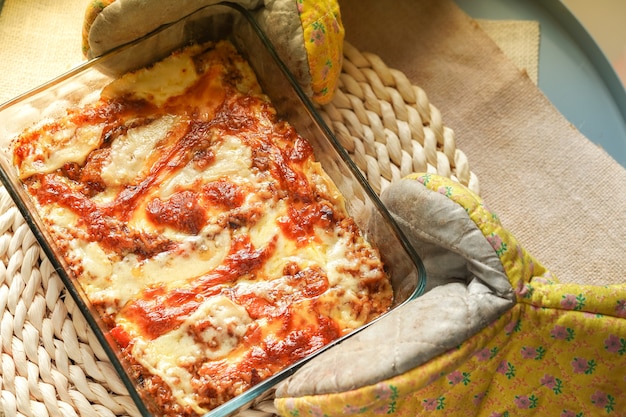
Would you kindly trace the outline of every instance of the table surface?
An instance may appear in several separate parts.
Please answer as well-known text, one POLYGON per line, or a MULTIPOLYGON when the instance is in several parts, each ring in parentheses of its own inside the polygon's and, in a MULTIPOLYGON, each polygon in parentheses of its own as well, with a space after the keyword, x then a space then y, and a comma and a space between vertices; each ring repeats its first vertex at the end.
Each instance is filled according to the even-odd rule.
POLYGON ((455 0, 459 7, 472 17, 490 19, 534 20, 539 22, 541 33, 539 56, 539 87, 566 119, 588 138, 606 150, 618 162, 626 168, 626 91, 609 61, 590 35, 565 5, 558 0, 455 0))

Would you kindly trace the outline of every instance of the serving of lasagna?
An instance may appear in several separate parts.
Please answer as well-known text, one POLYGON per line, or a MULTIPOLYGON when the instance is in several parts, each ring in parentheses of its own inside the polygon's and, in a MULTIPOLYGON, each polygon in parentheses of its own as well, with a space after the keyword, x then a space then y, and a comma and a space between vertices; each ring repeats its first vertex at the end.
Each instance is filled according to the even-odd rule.
POLYGON ((390 309, 393 291, 377 251, 365 239, 344 208, 343 197, 315 159, 311 145, 286 122, 280 120, 268 98, 263 95, 252 69, 228 41, 189 46, 151 66, 125 75, 109 83, 92 103, 69 109, 61 116, 35 125, 16 138, 12 145, 13 161, 26 190, 69 269, 89 301, 101 317, 148 406, 158 415, 194 416, 205 413, 390 309))

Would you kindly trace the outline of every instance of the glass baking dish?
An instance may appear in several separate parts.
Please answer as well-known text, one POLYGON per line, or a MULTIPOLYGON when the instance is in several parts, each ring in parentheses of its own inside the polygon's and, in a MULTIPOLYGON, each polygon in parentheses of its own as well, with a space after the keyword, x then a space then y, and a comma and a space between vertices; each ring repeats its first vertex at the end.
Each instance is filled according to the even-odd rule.
MULTIPOLYGON (((50 82, 0 106, 0 178, 58 273, 99 340, 143 416, 151 415, 142 397, 140 385, 129 376, 118 354, 116 345, 65 264, 61 254, 54 244, 22 186, 12 165, 9 147, 12 139, 24 129, 41 120, 59 115, 68 107, 84 104, 95 98, 103 87, 122 73, 148 65, 187 44, 212 40, 230 40, 253 68, 264 91, 270 98, 280 117, 287 120, 314 148, 315 156, 343 194, 348 212, 355 220, 367 239, 379 249, 394 290, 393 309, 422 294, 425 287, 426 276, 422 263, 375 193, 317 113, 313 105, 280 59, 250 13, 241 7, 225 3, 202 8, 182 19, 162 27, 147 36, 87 62, 50 82)), ((347 335, 255 386, 246 392, 206 414, 207 417, 231 415, 244 408, 321 352, 351 336, 347 335)))

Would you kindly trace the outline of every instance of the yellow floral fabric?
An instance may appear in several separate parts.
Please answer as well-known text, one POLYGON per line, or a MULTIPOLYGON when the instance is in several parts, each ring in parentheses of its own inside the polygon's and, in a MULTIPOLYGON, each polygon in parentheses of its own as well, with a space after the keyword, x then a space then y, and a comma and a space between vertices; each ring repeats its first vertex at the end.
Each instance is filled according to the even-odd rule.
POLYGON ((555 277, 520 247, 517 241, 504 229, 496 216, 490 212, 479 197, 458 183, 435 175, 423 174, 411 176, 433 191, 442 193, 464 207, 499 256, 516 292, 517 305, 477 334, 450 351, 406 373, 370 386, 342 393, 294 398, 280 398, 275 401, 280 414, 284 416, 371 416, 386 415, 409 416, 482 416, 489 417, 522 416, 586 417, 595 416, 626 416, 626 288, 626 284, 600 287, 559 283, 555 277))
POLYGON ((311 77, 312 99, 320 104, 325 104, 331 101, 336 88, 342 65, 343 53, 344 30, 341 20, 339 5, 336 0, 296 0, 304 35, 304 46, 306 50, 311 77))

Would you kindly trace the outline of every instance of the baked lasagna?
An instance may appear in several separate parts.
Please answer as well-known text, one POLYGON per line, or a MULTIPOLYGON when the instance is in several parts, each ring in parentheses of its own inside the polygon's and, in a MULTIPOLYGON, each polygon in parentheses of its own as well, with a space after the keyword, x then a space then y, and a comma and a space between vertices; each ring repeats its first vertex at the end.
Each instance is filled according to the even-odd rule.
POLYGON ((68 109, 63 115, 31 127, 13 141, 12 153, 18 173, 56 247, 90 303, 100 315, 149 408, 159 415, 193 416, 203 414, 390 309, 393 291, 376 249, 368 243, 346 211, 341 194, 314 157, 311 145, 286 122, 280 120, 268 98, 262 93, 253 70, 228 41, 188 46, 149 67, 123 75, 107 85, 93 102, 68 109))

